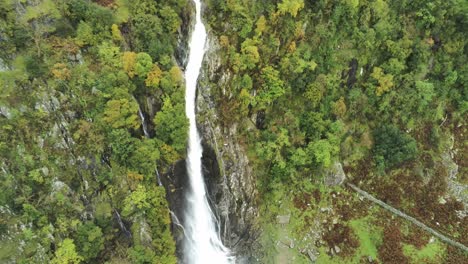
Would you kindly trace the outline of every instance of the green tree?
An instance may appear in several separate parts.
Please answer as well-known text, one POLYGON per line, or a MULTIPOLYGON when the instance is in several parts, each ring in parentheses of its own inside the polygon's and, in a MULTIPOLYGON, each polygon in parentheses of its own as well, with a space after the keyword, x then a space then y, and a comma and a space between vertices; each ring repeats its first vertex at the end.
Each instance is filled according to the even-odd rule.
POLYGON ((417 107, 418 108, 418 112, 423 112, 425 108, 426 109, 428 105, 432 100, 435 95, 434 86, 432 83, 423 81, 416 81, 415 86, 416 86, 417 96, 419 99, 419 103, 417 107))
POLYGON ((136 189, 125 198, 122 215, 135 220, 132 229, 134 233, 135 246, 129 252, 132 259, 138 263, 146 263, 145 260, 151 259, 151 263, 176 263, 175 250, 175 244, 170 231, 170 225, 171 221, 167 203, 165 199, 165 192, 163 187, 155 186, 154 185, 148 188, 142 185, 138 185, 136 189), (146 221, 150 227, 153 240, 151 246, 147 245, 143 245, 139 239, 139 222, 146 221), (156 254, 150 254, 151 251, 156 254))
POLYGON ((156 135, 157 137, 169 145, 171 145, 177 152, 182 153, 186 148, 186 143, 188 131, 188 120, 185 115, 184 105, 178 104, 173 105, 171 99, 167 98, 164 102, 163 106, 161 111, 157 113, 154 119, 156 135))
POLYGON ((145 139, 143 140, 138 140, 135 145, 135 150, 128 161, 129 161, 129 166, 142 174, 147 175, 153 175, 156 164, 156 161, 160 159, 160 153, 156 146, 156 143, 151 139, 145 139))
POLYGON ((415 139, 409 135, 401 131, 397 127, 388 125, 377 128, 373 133, 375 143, 373 149, 374 158, 377 164, 380 169, 390 169, 406 161, 413 160, 417 154, 417 145, 415 139))
POLYGON ((309 143, 307 147, 307 153, 312 156, 315 162, 319 165, 325 167, 329 167, 332 163, 332 158, 337 151, 339 149, 333 145, 327 140, 326 139, 322 139, 317 141, 309 143))
POLYGON ((329 121, 323 119, 323 114, 315 112, 309 111, 311 112, 306 112, 301 115, 299 123, 300 128, 305 134, 307 140, 312 141, 318 140, 324 136, 328 128, 329 121))
POLYGON ((176 12, 170 6, 166 5, 167 6, 163 6, 159 11, 159 15, 160 14, 163 21, 163 25, 167 32, 172 33, 176 33, 178 29, 179 29, 181 24, 181 20, 176 12))
POLYGON ((114 160, 123 165, 127 165, 135 150, 136 149, 137 139, 133 138, 129 132, 125 129, 113 129, 109 136, 110 145, 112 148, 112 156, 114 160))
POLYGON ((149 54, 142 52, 141 52, 136 55, 136 58, 135 71, 138 76, 144 79, 145 79, 147 75, 151 70, 153 66, 152 58, 151 58, 149 54))
POLYGON ((58 248, 55 253, 55 257, 51 260, 51 264, 76 264, 80 263, 84 260, 76 251, 76 249, 73 240, 71 239, 66 238, 60 243, 58 248))
POLYGON ((109 66, 116 67, 121 67, 122 63, 121 60, 121 56, 120 49, 109 42, 103 42, 98 48, 99 57, 104 64, 109 66))
POLYGON ((76 44, 80 46, 90 45, 94 45, 96 42, 96 38, 93 32, 93 30, 91 26, 87 23, 83 21, 81 21, 78 26, 76 33, 77 34, 76 39, 76 44))
POLYGON ((77 237, 76 242, 78 249, 78 251, 83 258, 88 261, 97 257, 100 252, 104 249, 104 239, 103 234, 101 228, 95 225, 91 222, 87 222, 84 224, 79 226, 77 230, 77 237))
POLYGON ((258 108, 264 108, 268 105, 272 103, 281 96, 285 94, 285 85, 283 81, 279 76, 279 72, 272 67, 268 66, 263 68, 261 72, 261 81, 262 79, 261 86, 262 88, 258 95, 253 99, 258 108))
POLYGON ((157 261, 157 257, 154 251, 150 248, 145 247, 141 245, 136 245, 128 249, 128 254, 132 262, 132 263, 141 264, 154 263, 158 263, 157 261))

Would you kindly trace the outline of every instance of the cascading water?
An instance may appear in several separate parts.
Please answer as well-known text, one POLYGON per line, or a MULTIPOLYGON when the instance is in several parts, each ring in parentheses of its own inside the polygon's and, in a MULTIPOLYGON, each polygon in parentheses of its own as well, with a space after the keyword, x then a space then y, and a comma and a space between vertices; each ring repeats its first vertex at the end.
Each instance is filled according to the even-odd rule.
MULTIPOLYGON (((144 115, 142 111, 140 106, 139 105, 138 113, 142 126, 143 131, 146 138, 150 138, 150 136, 148 132, 147 126, 144 115)), ((159 186, 162 186, 161 178, 158 170, 156 166, 155 168, 155 170, 157 181, 159 186)), ((137 99, 134 97, 132 98, 138 103, 137 99)))
MULTIPOLYGON (((141 107, 139 107, 138 112, 139 118, 140 116, 143 131, 146 138, 150 138, 150 136, 148 132, 147 125, 145 119, 145 118, 141 109, 141 107)), ((136 102, 136 99, 135 100, 136 102)))
POLYGON ((201 168, 202 147, 196 125, 195 106, 197 81, 202 63, 204 52, 204 48, 207 34, 201 19, 201 5, 200 0, 194 0, 196 8, 196 21, 194 30, 192 33, 190 44, 190 53, 188 63, 185 74, 186 82, 186 114, 189 119, 189 138, 187 162, 187 172, 189 176, 190 186, 188 193, 186 193, 186 203, 184 227, 185 229, 185 235, 183 244, 184 260, 185 263, 201 264, 212 263, 221 264, 234 262, 234 258, 230 254, 229 249, 224 246, 220 238, 219 231, 219 224, 214 216, 207 199, 207 195, 201 168))

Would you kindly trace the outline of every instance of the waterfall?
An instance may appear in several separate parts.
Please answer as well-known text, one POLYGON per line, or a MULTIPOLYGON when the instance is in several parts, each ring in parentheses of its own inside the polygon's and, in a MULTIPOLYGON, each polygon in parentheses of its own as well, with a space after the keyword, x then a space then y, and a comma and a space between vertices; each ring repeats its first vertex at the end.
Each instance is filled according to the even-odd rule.
MULTIPOLYGON (((144 115, 141 109, 140 105, 139 104, 138 113, 138 114, 140 118, 144 135, 146 138, 150 138, 150 136, 148 132, 147 126, 144 115)), ((157 181, 159 186, 162 186, 161 178, 158 170, 156 165, 155 170, 157 181)), ((134 96, 133 97, 133 98, 137 103, 138 105, 138 102, 134 96)))
POLYGON ((189 178, 189 188, 186 194, 186 202, 184 226, 186 231, 183 244, 184 263, 196 264, 217 263, 215 264, 234 263, 234 257, 230 256, 230 250, 223 245, 219 233, 220 228, 218 220, 214 216, 207 199, 206 189, 202 173, 201 161, 202 155, 202 147, 196 125, 195 105, 197 80, 199 75, 204 53, 204 48, 207 35, 205 28, 201 20, 201 5, 200 0, 194 0, 196 8, 196 22, 191 38, 189 59, 185 74, 186 82, 186 114, 189 120, 189 135, 187 163, 187 171, 189 178))
MULTIPOLYGON (((145 118, 142 111, 140 106, 139 105, 138 114, 141 120, 142 126, 143 131, 146 138, 150 138, 147 128, 147 124, 146 123, 145 118)), ((135 100, 136 102, 136 99, 135 100)))
POLYGON ((140 105, 138 101, 135 96, 132 95, 133 100, 138 104, 138 115, 140 119, 142 126, 143 132, 146 138, 150 138, 150 136, 147 129, 147 126, 145 118, 140 105))

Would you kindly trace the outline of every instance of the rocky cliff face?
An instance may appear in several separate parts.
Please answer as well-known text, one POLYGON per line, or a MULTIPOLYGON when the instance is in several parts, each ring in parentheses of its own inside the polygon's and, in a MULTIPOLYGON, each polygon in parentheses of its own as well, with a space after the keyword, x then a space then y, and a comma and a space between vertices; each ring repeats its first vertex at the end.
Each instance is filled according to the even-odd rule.
POLYGON ((219 55, 219 45, 216 37, 209 33, 203 69, 200 78, 200 84, 198 88, 197 103, 197 108, 199 127, 202 137, 204 149, 203 158, 203 165, 205 180, 210 197, 221 223, 221 234, 226 245, 232 249, 239 256, 250 256, 251 247, 256 237, 255 219, 258 215, 255 199, 257 193, 255 180, 245 151, 237 140, 237 124, 228 124, 228 127, 222 127, 217 111, 220 106, 215 103, 215 90, 222 89, 231 76, 229 72, 223 71, 219 55))

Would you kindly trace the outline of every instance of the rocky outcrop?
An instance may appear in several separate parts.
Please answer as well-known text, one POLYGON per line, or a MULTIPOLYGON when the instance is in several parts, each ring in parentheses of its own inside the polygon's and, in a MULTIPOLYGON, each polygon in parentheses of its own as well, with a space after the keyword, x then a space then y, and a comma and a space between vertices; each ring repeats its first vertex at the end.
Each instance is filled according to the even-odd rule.
POLYGON ((326 173, 326 176, 324 180, 326 185, 331 186, 336 185, 340 185, 345 181, 346 177, 345 173, 340 162, 335 162, 332 167, 328 169, 326 173))
MULTIPOLYGON (((454 197, 455 199, 463 204, 463 210, 457 212, 459 216, 462 219, 468 216, 468 186, 460 182, 458 174, 459 174, 459 165, 453 160, 454 154, 454 150, 450 149, 446 151, 441 154, 441 158, 442 164, 447 171, 448 176, 447 181, 447 188, 448 192, 445 198, 449 198, 450 195, 454 197)), ((443 204, 445 200, 443 196, 440 202, 443 204)))
POLYGON ((194 5, 192 1, 190 1, 182 17, 182 23, 178 30, 178 35, 177 46, 174 57, 178 65, 184 70, 188 62, 189 48, 189 42, 190 38, 189 37, 194 25, 194 5))

